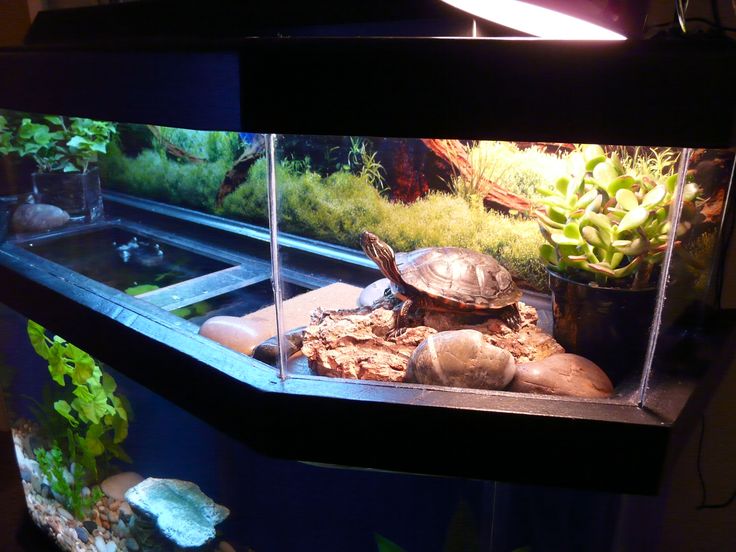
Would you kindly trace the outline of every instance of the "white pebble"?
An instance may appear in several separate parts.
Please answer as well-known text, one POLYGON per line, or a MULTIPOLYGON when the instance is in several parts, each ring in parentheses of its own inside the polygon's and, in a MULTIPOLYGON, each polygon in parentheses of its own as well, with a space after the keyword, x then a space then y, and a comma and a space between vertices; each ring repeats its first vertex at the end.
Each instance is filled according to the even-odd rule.
POLYGON ((109 543, 108 541, 106 548, 106 552, 116 552, 117 550, 117 546, 115 542, 114 541, 110 541, 109 543))
POLYGON ((103 538, 100 536, 96 536, 95 539, 95 548, 96 546, 98 552, 107 552, 107 545, 103 538))

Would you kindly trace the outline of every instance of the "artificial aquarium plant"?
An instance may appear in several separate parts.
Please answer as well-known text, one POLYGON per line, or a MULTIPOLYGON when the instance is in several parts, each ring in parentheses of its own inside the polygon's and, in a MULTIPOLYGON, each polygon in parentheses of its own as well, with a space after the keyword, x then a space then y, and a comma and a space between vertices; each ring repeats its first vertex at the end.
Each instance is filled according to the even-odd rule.
MULTIPOLYGON (((539 189, 544 207, 537 215, 541 231, 547 242, 540 247, 540 255, 552 271, 564 274, 576 281, 596 284, 601 286, 640 289, 652 286, 654 269, 663 259, 671 224, 670 219, 678 177, 674 169, 677 157, 667 150, 646 156, 624 150, 622 155, 615 151, 608 153, 599 145, 588 145, 569 155, 569 175, 562 177, 552 186, 539 189)), ((683 201, 695 200, 699 189, 693 182, 685 186, 683 201)), ((692 224, 683 220, 676 230, 678 239, 687 232, 692 224)))
POLYGON ((43 116, 15 113, 0 116, 0 154, 34 159, 40 173, 65 172, 77 172, 86 173, 97 159, 99 154, 106 153, 108 145, 116 131, 116 124, 84 118, 47 115, 43 116))
POLYGON ((49 448, 36 448, 34 452, 42 471, 48 480, 51 488, 77 518, 83 516, 101 495, 96 487, 87 493, 85 487, 100 478, 103 465, 114 459, 131 462, 121 445, 127 436, 130 408, 125 398, 116 393, 117 385, 112 376, 101 368, 90 355, 58 336, 50 337, 42 326, 29 320, 27 330, 32 345, 36 353, 48 362, 48 369, 54 383, 66 390, 65 397, 52 402, 56 417, 44 416, 41 420, 49 444, 49 448))

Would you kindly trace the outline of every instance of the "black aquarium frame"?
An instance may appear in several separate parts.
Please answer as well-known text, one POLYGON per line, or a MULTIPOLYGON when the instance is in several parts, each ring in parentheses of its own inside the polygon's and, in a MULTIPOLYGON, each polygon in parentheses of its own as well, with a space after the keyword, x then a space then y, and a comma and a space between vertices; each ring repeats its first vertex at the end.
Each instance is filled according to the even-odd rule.
MULTIPOLYGON (((526 140, 709 147, 729 147, 735 144, 736 94, 729 80, 736 70, 736 50, 731 43, 692 40, 653 42, 589 43, 447 39, 367 39, 264 38, 235 41, 44 46, 0 50, 0 74, 11 76, 0 89, 0 107, 11 109, 189 128, 281 133, 526 140), (355 69, 356 60, 368 60, 377 68, 368 78, 355 69)), ((732 313, 714 312, 705 322, 712 367, 697 386, 655 380, 651 393, 653 409, 631 405, 504 393, 458 392, 407 386, 300 377, 281 381, 272 369, 196 334, 178 318, 155 307, 95 283, 7 243, 0 247, 0 301, 53 330, 157 393, 262 452, 284 458, 397 471, 591 488, 637 493, 656 493, 684 437, 734 355, 732 313)), ((213 243, 238 237, 199 218, 155 212, 162 231, 196 232, 213 243)), ((118 210, 146 219, 156 210, 150 203, 108 199, 118 210)))

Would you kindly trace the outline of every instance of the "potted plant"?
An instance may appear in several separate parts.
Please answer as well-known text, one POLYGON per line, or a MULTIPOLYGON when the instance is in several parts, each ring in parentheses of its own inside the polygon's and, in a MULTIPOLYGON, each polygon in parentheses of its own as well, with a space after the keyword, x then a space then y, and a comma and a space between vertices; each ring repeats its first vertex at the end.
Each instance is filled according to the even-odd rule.
POLYGON ((30 116, 23 113, 0 118, 0 153, 15 154, 21 158, 32 158, 35 162, 37 171, 32 174, 33 190, 36 202, 52 204, 63 209, 74 219, 96 220, 102 213, 99 173, 95 165, 98 154, 105 153, 109 142, 116 130, 115 124, 86 118, 53 116, 30 116))
MULTIPOLYGON (((674 169, 676 158, 669 150, 643 157, 638 149, 621 157, 615 151, 607 154, 599 145, 588 145, 571 154, 568 163, 569 174, 557 180, 554 186, 538 190, 545 196, 542 201, 544 208, 537 213, 540 229, 547 242, 540 247, 540 254, 548 268, 553 302, 554 336, 565 349, 589 358, 600 365, 617 384, 630 372, 641 367, 646 353, 652 321, 659 270, 671 231, 670 212, 672 208, 678 176, 674 169)), ((684 201, 693 201, 698 192, 697 186, 690 182, 684 189, 684 201)), ((682 221, 677 229, 677 237, 684 235, 691 227, 690 221, 682 221)))

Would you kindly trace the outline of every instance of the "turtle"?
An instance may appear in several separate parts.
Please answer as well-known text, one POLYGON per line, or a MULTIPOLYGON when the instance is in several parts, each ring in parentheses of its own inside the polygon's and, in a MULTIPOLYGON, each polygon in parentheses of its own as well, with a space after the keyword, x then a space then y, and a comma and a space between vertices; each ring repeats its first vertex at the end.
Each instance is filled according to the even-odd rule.
POLYGON ((509 272, 492 256, 468 249, 456 247, 428 247, 404 253, 395 253, 390 246, 373 233, 365 230, 360 237, 361 246, 366 255, 375 262, 382 273, 391 282, 390 291, 401 303, 392 335, 398 335, 404 331, 408 314, 415 309, 451 312, 462 312, 499 317, 514 330, 522 323, 517 303, 523 294, 515 284, 509 272))

